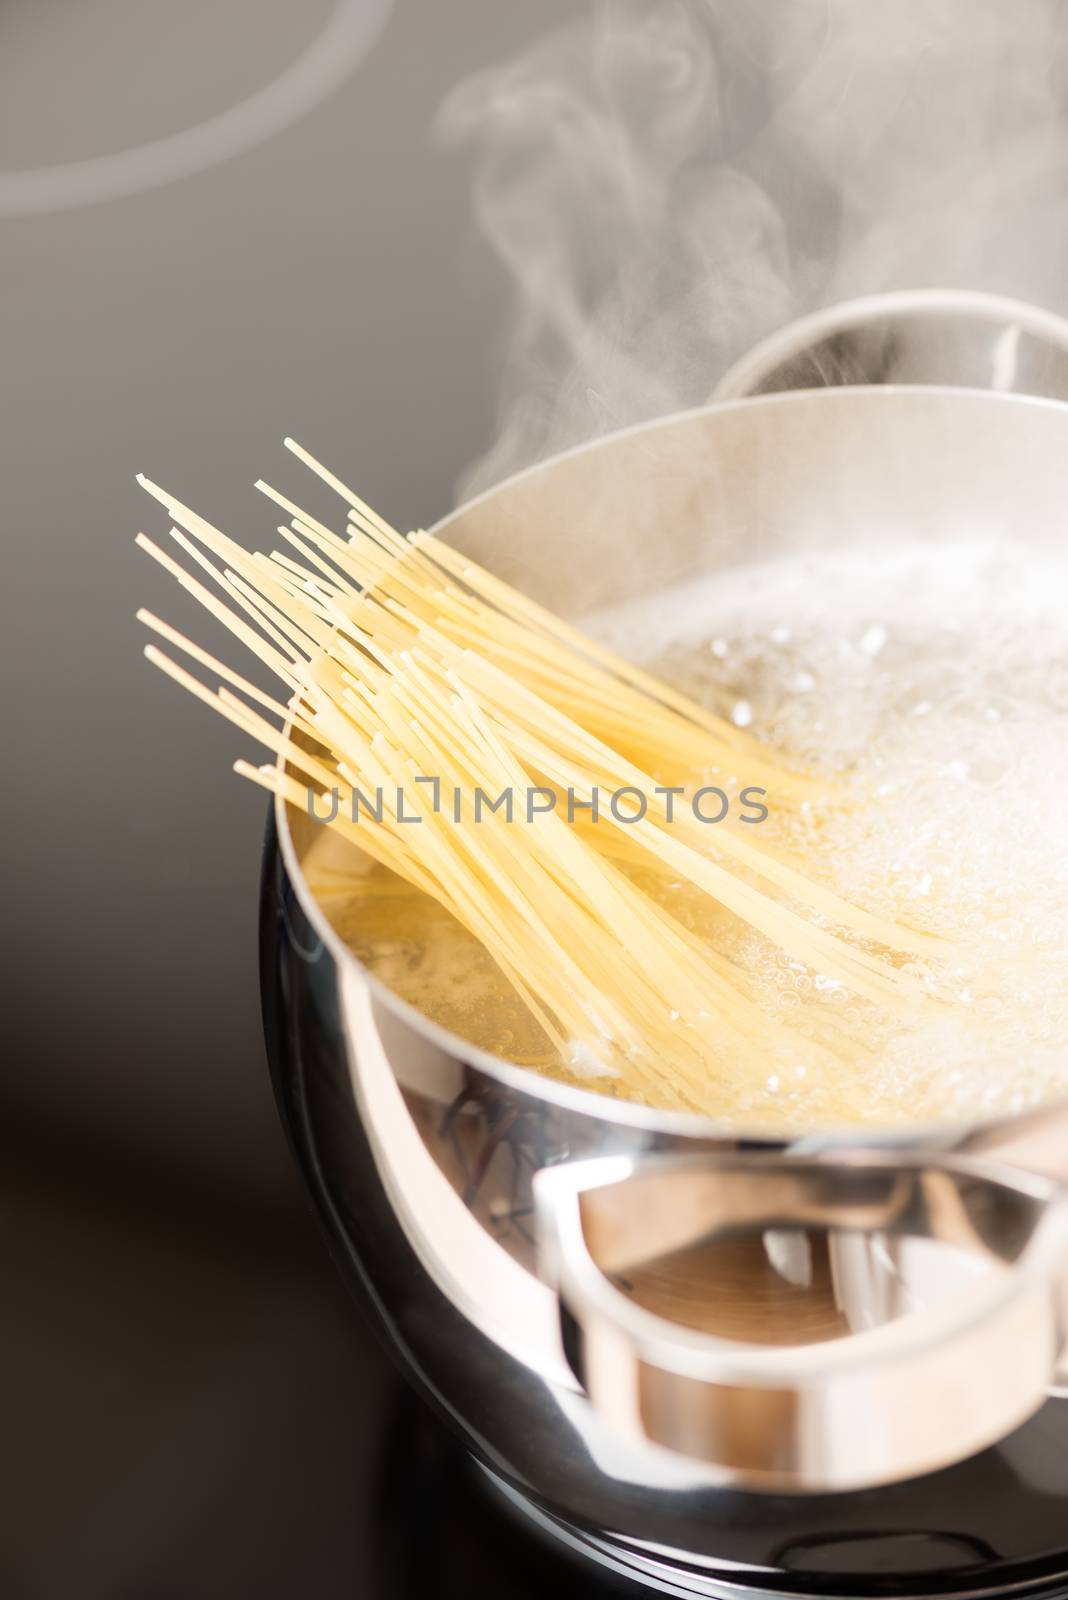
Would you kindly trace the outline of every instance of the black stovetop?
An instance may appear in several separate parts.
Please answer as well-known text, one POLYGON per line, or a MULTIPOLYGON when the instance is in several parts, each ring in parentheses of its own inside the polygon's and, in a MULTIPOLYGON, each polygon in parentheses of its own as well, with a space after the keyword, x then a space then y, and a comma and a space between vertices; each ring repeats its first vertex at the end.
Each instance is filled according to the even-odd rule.
POLYGON ((223 1190, 190 1191, 177 1174, 128 1164, 111 1149, 87 1150, 37 1126, 8 1124, 0 1135, 5 1194, 0 1229, 6 1284, 0 1343, 5 1392, 0 1524, 0 1592, 9 1600, 404 1600, 457 1593, 502 1600, 610 1595, 629 1591, 561 1557, 503 1511, 459 1446, 403 1382, 342 1288, 293 1177, 292 1206, 259 1210, 223 1190))

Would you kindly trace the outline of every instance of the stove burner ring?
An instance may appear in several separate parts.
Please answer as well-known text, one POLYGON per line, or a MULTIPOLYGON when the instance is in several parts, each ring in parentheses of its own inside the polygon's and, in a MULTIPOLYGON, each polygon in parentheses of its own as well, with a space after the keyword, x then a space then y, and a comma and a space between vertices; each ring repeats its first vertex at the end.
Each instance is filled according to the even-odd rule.
POLYGON ((198 174, 251 151, 307 116, 342 86, 376 42, 393 8, 394 0, 338 0, 325 26, 304 52, 279 75, 239 103, 175 134, 102 156, 0 173, 0 219, 48 214, 125 198, 198 174))

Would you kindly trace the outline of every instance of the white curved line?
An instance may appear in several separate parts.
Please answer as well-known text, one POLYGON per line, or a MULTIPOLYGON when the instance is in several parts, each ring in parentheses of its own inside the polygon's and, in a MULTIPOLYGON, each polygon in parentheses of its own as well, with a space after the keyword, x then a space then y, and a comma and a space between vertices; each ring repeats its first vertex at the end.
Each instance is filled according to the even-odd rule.
POLYGON ((194 175, 250 151, 306 116, 342 85, 377 40, 393 8, 393 0, 339 0, 321 33, 279 76, 236 105, 188 129, 127 150, 67 163, 0 173, 0 218, 43 214, 120 199, 194 175))

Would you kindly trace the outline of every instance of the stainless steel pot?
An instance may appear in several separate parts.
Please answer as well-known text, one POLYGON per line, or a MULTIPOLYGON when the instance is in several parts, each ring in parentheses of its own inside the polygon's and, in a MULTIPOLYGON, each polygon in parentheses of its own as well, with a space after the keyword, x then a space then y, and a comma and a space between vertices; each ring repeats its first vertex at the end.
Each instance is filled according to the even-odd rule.
MULTIPOLYGON (((299 1153, 338 1250, 416 1375, 499 1483, 556 1527, 581 1528, 636 1563, 688 1562, 698 1589, 713 1555, 723 1594, 724 1521, 701 1516, 724 1487, 813 1493, 852 1490, 934 1470, 994 1443, 1042 1406, 1062 1351, 1068 1262, 1068 1107, 980 1126, 912 1129, 885 1137, 838 1128, 790 1144, 757 1128, 743 1139, 706 1119, 646 1110, 552 1082, 450 1037, 385 991, 341 944, 310 895, 300 867, 316 824, 279 805, 269 842, 264 897, 264 1002, 278 1091, 299 1153), (822 1275, 836 1337, 792 1344, 793 1328, 749 1318, 745 1282, 777 1262, 784 1307, 805 1257, 822 1275), (905 1316, 901 1301, 942 1248, 973 1265, 950 1293, 905 1316)), ((1036 547, 1064 539, 1068 496, 1068 407, 1053 402, 961 390, 871 388, 787 394, 710 407, 616 435, 518 476, 445 519, 436 532, 574 619, 659 587, 794 550, 922 538, 935 543, 991 535, 1036 547)))

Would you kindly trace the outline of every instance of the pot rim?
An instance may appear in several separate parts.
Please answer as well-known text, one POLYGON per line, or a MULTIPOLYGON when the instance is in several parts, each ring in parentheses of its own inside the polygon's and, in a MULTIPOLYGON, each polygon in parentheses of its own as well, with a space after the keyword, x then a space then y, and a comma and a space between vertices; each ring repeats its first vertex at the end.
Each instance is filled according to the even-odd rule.
MULTIPOLYGON (((870 1126, 851 1122, 795 1130, 751 1124, 739 1125, 707 1115, 649 1107, 567 1083, 500 1057, 450 1031, 394 992, 363 963, 337 933, 316 900, 303 873, 288 822, 288 802, 277 792, 271 804, 280 854, 290 885, 313 929, 337 966, 358 976, 390 1011, 441 1049, 501 1083, 558 1109, 652 1134, 792 1149, 956 1147, 964 1140, 1019 1126, 1068 1103, 1068 1093, 1019 1112, 970 1121, 933 1121, 870 1126)), ((568 460, 625 438, 707 415, 747 408, 880 403, 876 398, 920 394, 997 406, 1027 407, 1068 413, 1068 402, 1011 392, 933 384, 876 384, 778 392, 717 400, 630 425, 568 448, 508 476, 450 511, 426 531, 446 540, 451 523, 503 490, 568 460)))

